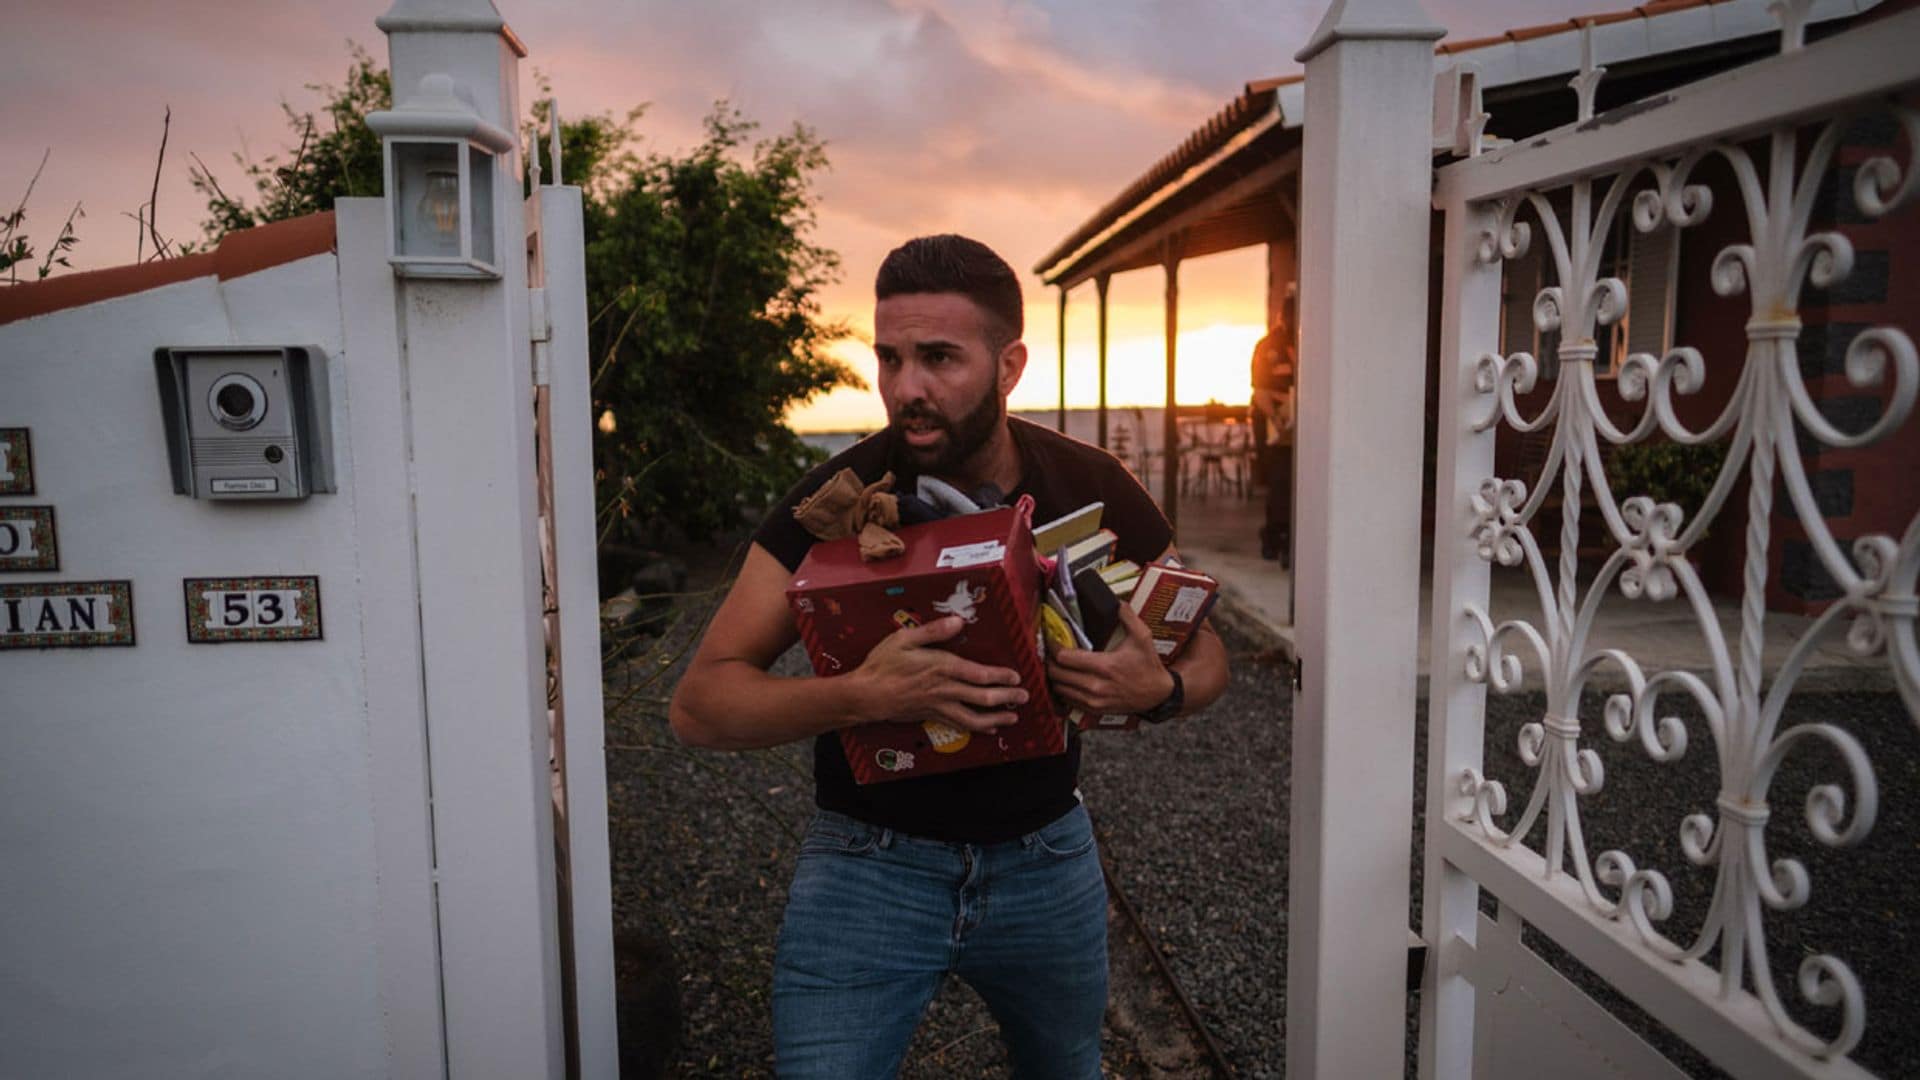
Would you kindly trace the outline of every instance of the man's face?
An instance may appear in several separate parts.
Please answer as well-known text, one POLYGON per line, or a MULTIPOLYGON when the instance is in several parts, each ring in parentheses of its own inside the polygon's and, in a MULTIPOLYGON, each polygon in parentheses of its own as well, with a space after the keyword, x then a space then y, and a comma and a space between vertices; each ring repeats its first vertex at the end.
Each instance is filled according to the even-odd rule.
POLYGON ((1024 365, 1024 347, 1016 342, 995 353, 987 338, 988 314, 969 298, 954 293, 900 294, 878 302, 875 311, 875 349, 878 359, 878 382, 899 457, 918 471, 937 475, 957 473, 993 436, 1004 418, 1004 401, 1024 365))

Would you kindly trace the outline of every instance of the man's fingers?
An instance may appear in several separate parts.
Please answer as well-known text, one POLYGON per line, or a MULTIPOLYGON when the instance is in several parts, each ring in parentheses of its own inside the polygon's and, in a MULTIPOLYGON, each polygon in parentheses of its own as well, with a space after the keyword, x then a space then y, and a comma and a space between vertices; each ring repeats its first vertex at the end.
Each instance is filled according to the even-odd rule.
POLYGON ((1090 703, 1085 694, 1063 684, 1056 684, 1052 689, 1056 705, 1064 709, 1079 709, 1089 712, 1096 712, 1100 711, 1090 703))
POLYGON ((985 734, 1016 722, 1018 718, 1014 712, 976 710, 959 703, 943 703, 935 709, 945 722, 972 732, 985 734))
POLYGON ((925 645, 947 640, 956 635, 965 624, 959 616, 945 616, 939 619, 914 627, 909 627, 897 632, 905 642, 915 645, 925 645))
POLYGON ((1053 658, 1055 664, 1066 669, 1094 674, 1109 675, 1113 654, 1080 649, 1064 649, 1057 652, 1053 658))
POLYGON ((1028 696, 1026 690, 1016 687, 981 686, 955 682, 948 690, 949 695, 961 703, 983 709, 993 709, 1013 707, 1026 703, 1028 696))
POLYGON ((985 665, 948 653, 949 660, 942 662, 942 673, 952 679, 982 687, 1001 686, 1018 686, 1022 680, 1018 672, 1008 668, 985 665))
POLYGON ((1050 682, 1072 687, 1083 692, 1104 681, 1097 673, 1073 669, 1057 663, 1049 663, 1048 668, 1048 677, 1050 682))

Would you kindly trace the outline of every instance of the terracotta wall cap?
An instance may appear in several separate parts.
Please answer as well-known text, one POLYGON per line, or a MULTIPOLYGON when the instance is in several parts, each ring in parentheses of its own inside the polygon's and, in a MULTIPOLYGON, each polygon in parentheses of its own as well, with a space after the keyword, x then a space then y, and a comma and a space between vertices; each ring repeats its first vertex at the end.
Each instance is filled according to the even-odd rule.
POLYGON ((115 267, 56 276, 41 281, 0 288, 0 325, 211 275, 225 281, 305 257, 335 251, 335 216, 330 210, 227 234, 212 251, 115 267))

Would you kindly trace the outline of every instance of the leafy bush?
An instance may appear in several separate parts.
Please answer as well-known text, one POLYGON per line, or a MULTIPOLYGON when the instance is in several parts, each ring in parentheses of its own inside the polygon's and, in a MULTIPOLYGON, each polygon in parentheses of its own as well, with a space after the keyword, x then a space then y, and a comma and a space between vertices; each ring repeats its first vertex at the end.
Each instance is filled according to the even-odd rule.
POLYGON ((1614 497, 1623 500, 1634 495, 1648 495, 1657 503, 1674 503, 1681 507, 1689 524, 1697 517, 1726 460, 1726 447, 1719 443, 1692 445, 1662 440, 1645 442, 1619 447, 1607 462, 1607 474, 1614 497))
POLYGON ((749 155, 740 154, 754 126, 723 103, 707 118, 705 142, 682 158, 655 154, 637 162, 586 212, 587 261, 596 411, 611 410, 615 431, 599 435, 598 456, 602 501, 613 505, 635 540, 657 539, 664 525, 696 538, 727 528, 781 494, 818 456, 783 424, 787 408, 838 385, 857 385, 858 377, 824 349, 848 330, 822 318, 817 292, 838 275, 838 257, 808 240, 813 221, 811 176, 827 164, 823 145, 805 128, 753 144, 749 155))
MULTIPOLYGON (((612 414, 596 438, 597 481, 616 542, 638 546, 676 535, 698 539, 741 522, 787 488, 818 456, 784 425, 788 409, 838 385, 858 385, 858 376, 824 350, 848 330, 822 317, 818 291, 838 277, 837 255, 810 242, 814 213, 813 177, 828 165, 823 143, 805 127, 749 144, 755 126, 722 101, 707 118, 705 141, 682 156, 632 153, 641 108, 618 120, 604 113, 561 124, 563 180, 585 190, 586 262, 595 414, 612 414)), ((329 209, 340 196, 378 196, 382 188, 381 144, 364 120, 368 112, 391 107, 391 80, 364 49, 354 46, 343 85, 309 85, 324 98, 324 119, 283 105, 294 148, 258 164, 236 156, 254 191, 231 197, 196 159, 192 183, 207 198, 209 243, 236 229, 329 209)), ((529 134, 548 120, 544 91, 526 126, 529 134)), ((554 175, 544 139, 537 143, 544 176, 554 175)))

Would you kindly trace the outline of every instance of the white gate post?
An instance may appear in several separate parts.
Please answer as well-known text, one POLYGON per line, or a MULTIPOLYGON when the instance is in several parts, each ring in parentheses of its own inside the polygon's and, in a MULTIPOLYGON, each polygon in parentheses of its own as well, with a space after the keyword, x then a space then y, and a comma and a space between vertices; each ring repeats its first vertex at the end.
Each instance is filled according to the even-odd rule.
MULTIPOLYGON (((491 170, 480 229, 490 229, 498 277, 467 280, 404 276, 398 283, 422 639, 444 1023, 449 1074, 456 1076, 558 1077, 565 1074, 536 500, 529 315, 519 153, 511 149, 481 165, 491 170)), ((451 79, 451 92, 485 122, 511 133, 518 128, 517 63, 522 48, 488 0, 398 0, 376 23, 388 36, 394 100, 403 104, 431 77, 451 79)))
POLYGON ((1298 369, 1297 637, 1302 686, 1296 693, 1292 783, 1287 1041, 1288 1074, 1296 1078, 1400 1075, 1404 1070, 1404 1026, 1419 571, 1421 474, 1431 176, 1432 44, 1442 34, 1413 0, 1334 0, 1299 60, 1306 64, 1306 117, 1302 172, 1299 316, 1302 360, 1298 369))

